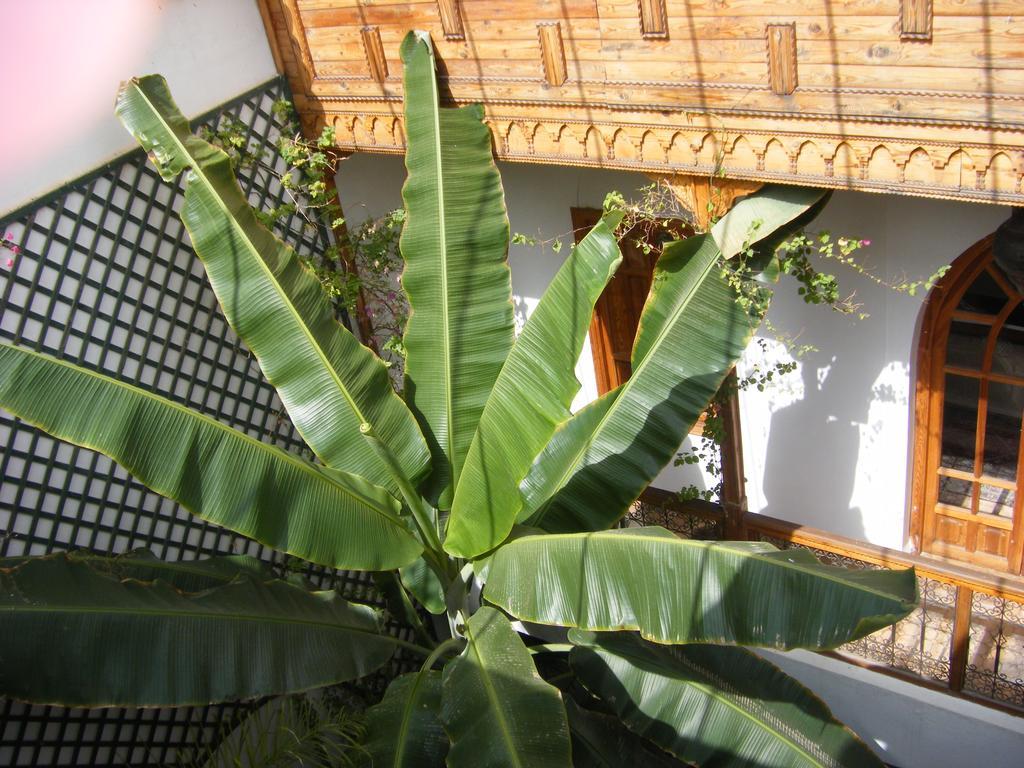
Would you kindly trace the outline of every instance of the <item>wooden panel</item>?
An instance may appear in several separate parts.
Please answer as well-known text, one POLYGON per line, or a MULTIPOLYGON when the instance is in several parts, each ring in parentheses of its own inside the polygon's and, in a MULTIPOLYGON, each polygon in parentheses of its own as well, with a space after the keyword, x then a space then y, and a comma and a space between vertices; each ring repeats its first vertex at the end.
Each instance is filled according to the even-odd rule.
POLYGON ((644 39, 663 39, 668 38, 667 14, 664 0, 638 0, 641 32, 644 39))
MULTIPOLYGON (((347 26, 370 23, 403 25, 408 26, 421 19, 432 20, 435 25, 439 22, 438 0, 421 0, 417 2, 357 2, 353 0, 328 0, 318 3, 298 2, 307 27, 347 26)), ((525 4, 519 0, 495 0, 462 2, 455 0, 460 7, 462 20, 470 26, 485 19, 501 22, 549 20, 568 18, 597 18, 596 4, 589 0, 538 0, 525 4)))
POLYGON ((766 26, 766 37, 768 53, 769 80, 773 93, 784 95, 790 95, 797 87, 797 52, 795 24, 771 24, 766 26))
POLYGON ((901 28, 900 35, 901 39, 920 40, 926 41, 931 39, 932 16, 932 0, 900 0, 900 18, 901 28))
MULTIPOLYGON (((354 133, 383 116, 401 116, 400 41, 409 28, 427 29, 433 35, 445 94, 453 105, 481 101, 500 156, 510 160, 633 169, 656 173, 702 174, 721 171, 732 177, 1024 205, 1024 23, 1019 0, 932 0, 928 43, 900 37, 905 29, 916 28, 929 2, 888 0, 811 0, 789 4, 756 0, 498 0, 490 2, 366 0, 261 0, 275 54, 288 75, 303 122, 309 126, 337 125, 339 149, 366 148, 368 136, 354 133), (368 65, 361 29, 378 27, 383 65, 368 65), (775 47, 765 30, 779 30, 775 47), (461 19, 462 38, 452 33, 461 19)), ((370 144, 374 151, 401 151, 401 131, 393 128, 370 144)))
POLYGON ((543 70, 546 81, 553 86, 561 86, 567 78, 566 62, 560 22, 546 22, 537 25, 537 32, 539 37, 543 70))
MULTIPOLYGON (((787 17, 810 16, 831 16, 835 17, 892 15, 896 10, 896 0, 845 0, 837 3, 832 0, 801 0, 797 2, 773 2, 766 0, 670 0, 668 6, 669 16, 712 16, 721 11, 740 16, 757 16, 775 11, 777 17, 781 14, 787 17)), ((979 0, 933 0, 933 11, 936 16, 953 16, 978 17, 981 10, 979 0)), ((636 11, 636 0, 597 0, 597 9, 600 16, 607 17, 634 18, 636 11)), ((987 0, 984 4, 990 17, 994 18, 1018 15, 1020 11, 1019 0, 987 0)), ((329 4, 332 0, 320 0, 329 4)))
POLYGON ((460 10, 461 2, 458 0, 438 0, 437 3, 445 38, 449 40, 462 40, 465 36, 463 24, 460 10))
POLYGON ((379 28, 374 26, 364 27, 360 32, 366 60, 371 77, 378 82, 382 82, 388 78, 388 66, 384 54, 379 28))
POLYGON ((967 524, 964 520, 945 517, 939 517, 936 522, 935 548, 948 556, 952 556, 958 559, 967 559, 963 556, 966 549, 967 524))

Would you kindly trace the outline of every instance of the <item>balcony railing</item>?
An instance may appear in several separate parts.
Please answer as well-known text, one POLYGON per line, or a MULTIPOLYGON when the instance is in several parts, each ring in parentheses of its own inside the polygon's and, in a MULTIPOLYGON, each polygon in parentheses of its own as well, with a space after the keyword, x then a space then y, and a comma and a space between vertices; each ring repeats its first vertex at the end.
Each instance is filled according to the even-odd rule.
POLYGON ((739 539, 766 541, 781 548, 802 547, 811 550, 823 563, 851 568, 916 568, 920 597, 919 607, 899 623, 843 646, 830 655, 867 668, 894 675, 1018 713, 1024 713, 1024 581, 999 574, 881 547, 757 514, 747 513, 730 516, 718 505, 699 502, 680 502, 671 494, 650 489, 635 506, 629 518, 647 525, 661 525, 684 537, 704 540, 739 539))

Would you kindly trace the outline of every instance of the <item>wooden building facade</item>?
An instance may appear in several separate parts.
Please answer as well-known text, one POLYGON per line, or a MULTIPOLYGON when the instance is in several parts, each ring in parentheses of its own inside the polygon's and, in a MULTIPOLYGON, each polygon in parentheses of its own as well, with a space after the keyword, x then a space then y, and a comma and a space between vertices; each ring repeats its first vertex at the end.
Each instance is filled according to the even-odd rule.
POLYGON ((483 103, 498 157, 512 161, 621 168, 656 174, 697 174, 978 201, 1024 204, 1024 15, 1019 0, 809 0, 796 3, 757 0, 259 0, 275 57, 288 76, 301 114, 309 130, 332 124, 340 149, 379 152, 402 152, 400 40, 409 28, 428 30, 434 39, 450 104, 483 103))

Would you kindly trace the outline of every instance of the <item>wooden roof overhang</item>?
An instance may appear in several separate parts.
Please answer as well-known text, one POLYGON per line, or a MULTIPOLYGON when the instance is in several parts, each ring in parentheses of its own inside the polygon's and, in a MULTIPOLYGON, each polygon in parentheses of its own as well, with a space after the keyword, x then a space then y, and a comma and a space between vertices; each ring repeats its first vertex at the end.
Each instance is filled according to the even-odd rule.
POLYGON ((660 175, 707 175, 976 201, 1024 204, 1024 11, 1022 0, 775 0, 444 0, 259 0, 278 67, 288 76, 303 124, 309 132, 333 124, 340 150, 400 153, 403 149, 400 41, 409 28, 429 30, 434 40, 448 103, 482 102, 498 156, 509 161, 620 168, 660 175))

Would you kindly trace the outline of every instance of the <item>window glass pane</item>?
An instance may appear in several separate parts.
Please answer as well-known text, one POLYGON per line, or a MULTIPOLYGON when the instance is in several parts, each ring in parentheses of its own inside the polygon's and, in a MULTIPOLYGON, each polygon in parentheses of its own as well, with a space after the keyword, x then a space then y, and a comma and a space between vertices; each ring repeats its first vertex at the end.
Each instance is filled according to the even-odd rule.
POLYGON ((970 511, 972 506, 971 500, 972 482, 966 480, 940 475, 939 480, 938 501, 943 504, 961 508, 970 511))
POLYGON ((1007 323, 1000 332, 993 357, 992 368, 993 372, 1024 378, 1024 328, 1011 325, 1007 323))
POLYGON ((1006 322, 1006 325, 1012 327, 1017 330, 1024 330, 1024 303, 1019 303, 1010 313, 1006 322))
POLYGON ((994 315, 999 313, 1006 301, 1006 294, 986 270, 982 272, 962 297, 957 309, 994 315))
POLYGON ((985 438, 983 474, 1013 482, 1016 478, 1021 425, 1021 415, 1024 408, 1024 388, 991 381, 988 392, 988 409, 985 438))
POLYGON ((945 394, 943 412, 941 466, 974 473, 975 442, 979 386, 979 380, 948 374, 946 378, 945 394))
POLYGON ((946 364, 952 366, 980 370, 982 365, 987 338, 991 327, 977 323, 954 321, 951 325, 947 348, 946 364))
POLYGON ((992 515, 1012 519, 1015 500, 1015 492, 1008 489, 991 485, 982 484, 980 494, 979 513, 992 515))

